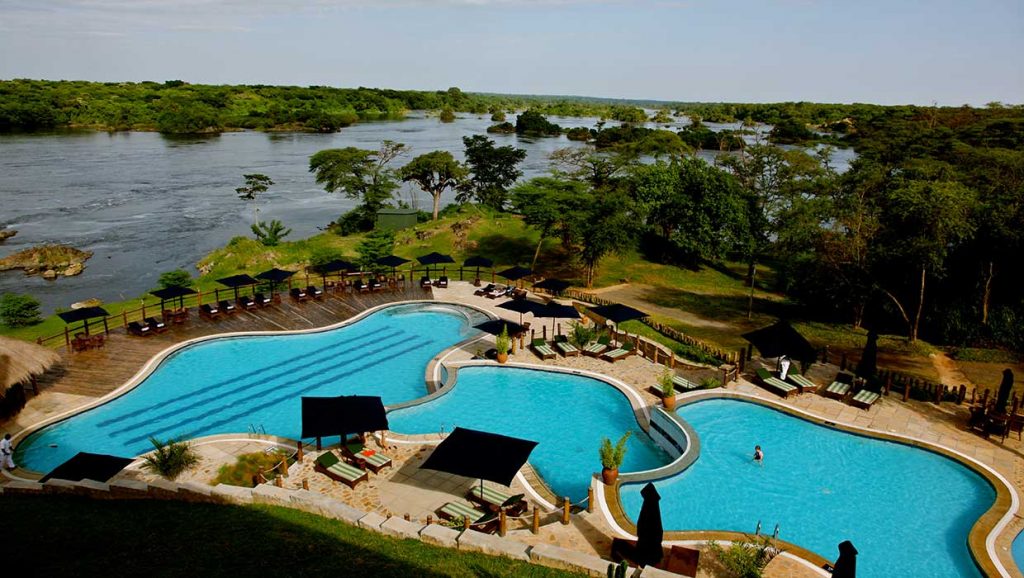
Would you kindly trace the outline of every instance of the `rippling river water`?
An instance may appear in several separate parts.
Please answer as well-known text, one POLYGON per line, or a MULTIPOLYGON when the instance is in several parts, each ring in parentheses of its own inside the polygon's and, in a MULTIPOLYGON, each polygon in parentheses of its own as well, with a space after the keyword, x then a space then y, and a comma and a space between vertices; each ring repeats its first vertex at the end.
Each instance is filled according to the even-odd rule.
MULTIPOLYGON (((39 135, 0 135, 0 224, 19 230, 19 234, 0 245, 0 257, 39 243, 63 243, 95 252, 81 276, 48 281, 16 271, 0 273, 0 292, 29 292, 41 300, 46 312, 92 296, 107 301, 136 297, 155 287, 160 272, 182 267, 192 270, 199 259, 237 235, 251 235, 252 205, 238 199, 233 189, 243 184, 241 175, 254 172, 268 175, 277 183, 259 198, 260 219, 279 219, 293 229, 291 239, 309 236, 355 204, 343 195, 325 193, 308 171, 308 158, 321 149, 351 146, 373 149, 384 139, 405 143, 411 150, 400 162, 433 150, 447 150, 462 159, 462 137, 485 132, 490 117, 463 114, 455 123, 445 124, 416 112, 404 120, 361 123, 333 134, 240 132, 204 137, 168 137, 156 133, 134 132, 109 133, 89 131, 39 135)), ((495 134, 498 145, 511 144, 529 153, 523 167, 525 179, 548 171, 548 154, 566 146, 582 146, 563 137, 534 139, 495 134)), ((596 118, 550 118, 563 126, 594 126, 596 118)), ((847 164, 852 153, 840 150, 835 159, 841 168, 847 164)), ((429 211, 429 196, 419 193, 419 207, 429 211)), ((400 195, 408 201, 413 190, 405 187, 400 195)))

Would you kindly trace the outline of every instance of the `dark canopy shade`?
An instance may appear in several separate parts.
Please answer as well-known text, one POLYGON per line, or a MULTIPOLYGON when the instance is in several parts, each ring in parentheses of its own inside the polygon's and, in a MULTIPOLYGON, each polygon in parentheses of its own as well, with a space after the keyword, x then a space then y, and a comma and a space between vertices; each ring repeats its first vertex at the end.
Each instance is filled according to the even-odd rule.
POLYGON ((1012 370, 1008 368, 1003 371, 1003 377, 998 391, 995 409, 995 411, 1002 413, 1006 413, 1006 407, 1013 387, 1014 377, 1012 370))
POLYGON ((498 273, 498 275, 508 280, 518 280, 531 274, 532 273, 531 269, 519 266, 515 266, 498 273))
POLYGON ((105 317, 110 315, 103 307, 94 306, 96 307, 86 307, 58 313, 58 316, 68 324, 97 317, 105 317))
POLYGON ((233 288, 257 284, 257 280, 246 274, 240 274, 216 280, 217 282, 228 287, 233 288))
POLYGON ((433 252, 416 258, 423 265, 435 265, 440 264, 455 263, 454 259, 449 255, 433 252))
POLYGON ((273 268, 266 271, 264 271, 256 275, 256 279, 268 281, 276 283, 284 282, 293 276, 296 272, 283 270, 278 268, 273 268))
POLYGON ((535 313, 542 305, 538 303, 524 299, 513 299, 498 305, 498 307, 504 309, 519 313, 520 315, 520 325, 522 322, 522 315, 525 313, 535 313))
POLYGON ((187 287, 172 286, 170 287, 159 289, 149 293, 159 298, 163 301, 191 295, 196 293, 196 291, 187 287))
POLYGON ((573 306, 560 304, 554 301, 551 301, 546 304, 537 306, 533 312, 535 316, 542 317, 547 317, 559 319, 577 319, 580 317, 578 312, 573 306))
POLYGON ((377 264, 382 266, 395 268, 409 262, 409 260, 393 255, 389 255, 381 258, 376 261, 377 264))
POLYGON ((510 485, 515 475, 526 462, 537 442, 469 429, 456 427, 452 434, 439 444, 420 467, 449 473, 466 477, 492 481, 506 486, 510 485))
POLYGON ((660 508, 660 497, 653 483, 648 483, 641 491, 643 502, 637 523, 637 540, 635 556, 635 560, 640 566, 655 565, 662 561, 663 553, 662 543, 663 537, 663 529, 660 508))
POLYGON ((855 578, 856 574, 856 557, 858 552, 854 546, 850 541, 844 541, 838 545, 840 554, 834 566, 832 574, 833 578, 855 578))
POLYGON ((780 357, 784 355, 797 360, 810 363, 816 359, 816 352, 803 336, 784 320, 780 320, 776 324, 744 334, 743 337, 756 347, 763 357, 780 357))
POLYGON ((340 436, 355 433, 385 430, 389 428, 386 411, 379 396, 339 396, 337 397, 302 397, 302 438, 340 436))
POLYGON ((534 287, 546 290, 555 293, 560 293, 569 287, 571 283, 559 279, 549 278, 533 285, 534 287))
POLYGON ((503 329, 507 327, 508 335, 517 335, 523 332, 524 328, 521 325, 514 322, 498 319, 500 320, 491 320, 475 325, 475 328, 492 335, 500 335, 503 329))
POLYGON ((327 263, 313 267, 313 270, 322 274, 343 271, 351 271, 359 269, 358 265, 344 260, 335 259, 327 263))
POLYGON ((464 267, 483 267, 485 268, 493 266, 493 261, 487 258, 480 256, 473 256, 466 259, 463 264, 464 267))
POLYGON ((873 380, 877 371, 877 360, 878 346, 877 348, 878 334, 873 329, 868 332, 866 344, 855 370, 856 375, 864 378, 870 382, 873 380))
POLYGON ((631 307, 620 304, 611 304, 588 309, 595 314, 611 321, 616 324, 631 320, 640 319, 649 316, 646 313, 631 307))
POLYGON ((40 481, 45 482, 50 479, 59 479, 71 481, 80 481, 84 479, 89 479, 104 483, 110 479, 134 461, 133 459, 109 455, 80 452, 44 476, 40 481))

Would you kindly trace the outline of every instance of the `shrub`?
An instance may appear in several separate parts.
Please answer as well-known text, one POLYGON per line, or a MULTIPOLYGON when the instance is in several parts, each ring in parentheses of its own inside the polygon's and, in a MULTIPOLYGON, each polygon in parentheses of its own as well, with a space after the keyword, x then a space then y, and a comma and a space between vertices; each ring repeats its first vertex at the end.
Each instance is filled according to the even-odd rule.
POLYGON ((496 337, 495 344, 496 351, 500 354, 506 354, 510 350, 511 344, 511 339, 508 334, 507 325, 504 325, 501 333, 496 337))
POLYGON ((335 260, 339 260, 343 258, 342 254, 339 250, 329 247, 316 247, 311 252, 309 260, 310 265, 314 267, 320 267, 335 260))
POLYGON ((701 389, 712 389, 717 388, 723 386, 720 380, 714 377, 709 377, 702 380, 700 384, 701 389))
POLYGON ((504 112, 499 110, 494 112, 491 116, 491 121, 496 122, 506 122, 506 116, 504 112))
POLYGON ((659 377, 659 384, 663 397, 668 397, 674 395, 673 373, 667 367, 659 377))
POLYGON ((610 439, 606 437, 602 441, 599 451, 602 466, 609 469, 618 469, 623 462, 626 451, 626 443, 632 432, 628 431, 613 445, 610 439))
POLYGON ((764 569, 772 559, 781 552, 771 544, 769 538, 763 537, 755 542, 738 541, 732 543, 727 550, 713 541, 708 543, 709 549, 722 566, 728 576, 732 578, 761 578, 764 569))
POLYGON ((285 228, 281 221, 275 219, 269 222, 261 221, 251 226, 252 231, 257 239, 265 246, 277 246, 283 237, 285 237, 291 233, 291 229, 285 228))
POLYGON ((364 271, 375 271, 383 268, 375 262, 379 259, 392 254, 395 246, 395 235, 393 231, 379 229, 375 229, 366 235, 363 241, 357 245, 356 251, 359 256, 358 262, 364 271))
POLYGON ((568 338, 569 342, 578 348, 583 348, 595 339, 596 333, 595 329, 578 322, 573 322, 568 338))
POLYGON ((162 273, 159 277, 158 282, 160 288, 180 287, 191 288, 195 282, 188 271, 181 269, 175 270, 162 273))
POLYGON ((144 468, 170 480, 174 480, 187 469, 197 464, 199 460, 198 456, 189 443, 170 439, 166 441, 161 441, 155 437, 151 437, 150 441, 154 447, 154 451, 144 457, 144 468))
POLYGON ((277 475, 272 470, 277 467, 287 456, 282 452, 277 450, 272 452, 259 452, 240 455, 234 464, 225 464, 220 468, 214 484, 225 483, 223 484, 245 487, 254 487, 253 479, 257 473, 265 472, 267 478, 271 479, 277 475))
POLYGON ((32 325, 40 322, 40 302, 32 296, 24 294, 5 293, 0 299, 0 319, 6 326, 14 328, 32 325))
POLYGON ((439 118, 442 123, 450 123, 456 121, 456 116, 454 112, 451 108, 445 108, 440 112, 439 118))

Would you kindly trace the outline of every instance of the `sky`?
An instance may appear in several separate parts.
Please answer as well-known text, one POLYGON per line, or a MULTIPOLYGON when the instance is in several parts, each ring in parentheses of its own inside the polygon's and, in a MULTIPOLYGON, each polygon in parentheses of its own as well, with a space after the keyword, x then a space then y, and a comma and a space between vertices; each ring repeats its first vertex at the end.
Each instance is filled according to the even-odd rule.
POLYGON ((179 80, 198 83, 356 86, 432 90, 456 86, 471 92, 574 95, 695 102, 764 102, 795 101, 949 105, 1024 102, 1024 0, 729 0, 0 0, 0 79, 23 78, 106 81, 179 80))

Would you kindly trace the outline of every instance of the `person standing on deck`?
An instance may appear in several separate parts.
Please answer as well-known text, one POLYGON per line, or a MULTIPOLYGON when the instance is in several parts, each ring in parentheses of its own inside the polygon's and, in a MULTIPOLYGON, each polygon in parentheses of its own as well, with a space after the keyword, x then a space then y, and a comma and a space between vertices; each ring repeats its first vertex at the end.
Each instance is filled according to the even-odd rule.
POLYGON ((780 360, 780 379, 785 381, 789 371, 791 364, 791 360, 786 356, 782 356, 780 360))
POLYGON ((16 467, 13 458, 13 450, 11 440, 11 436, 8 432, 0 442, 0 467, 7 469, 12 470, 16 467))

